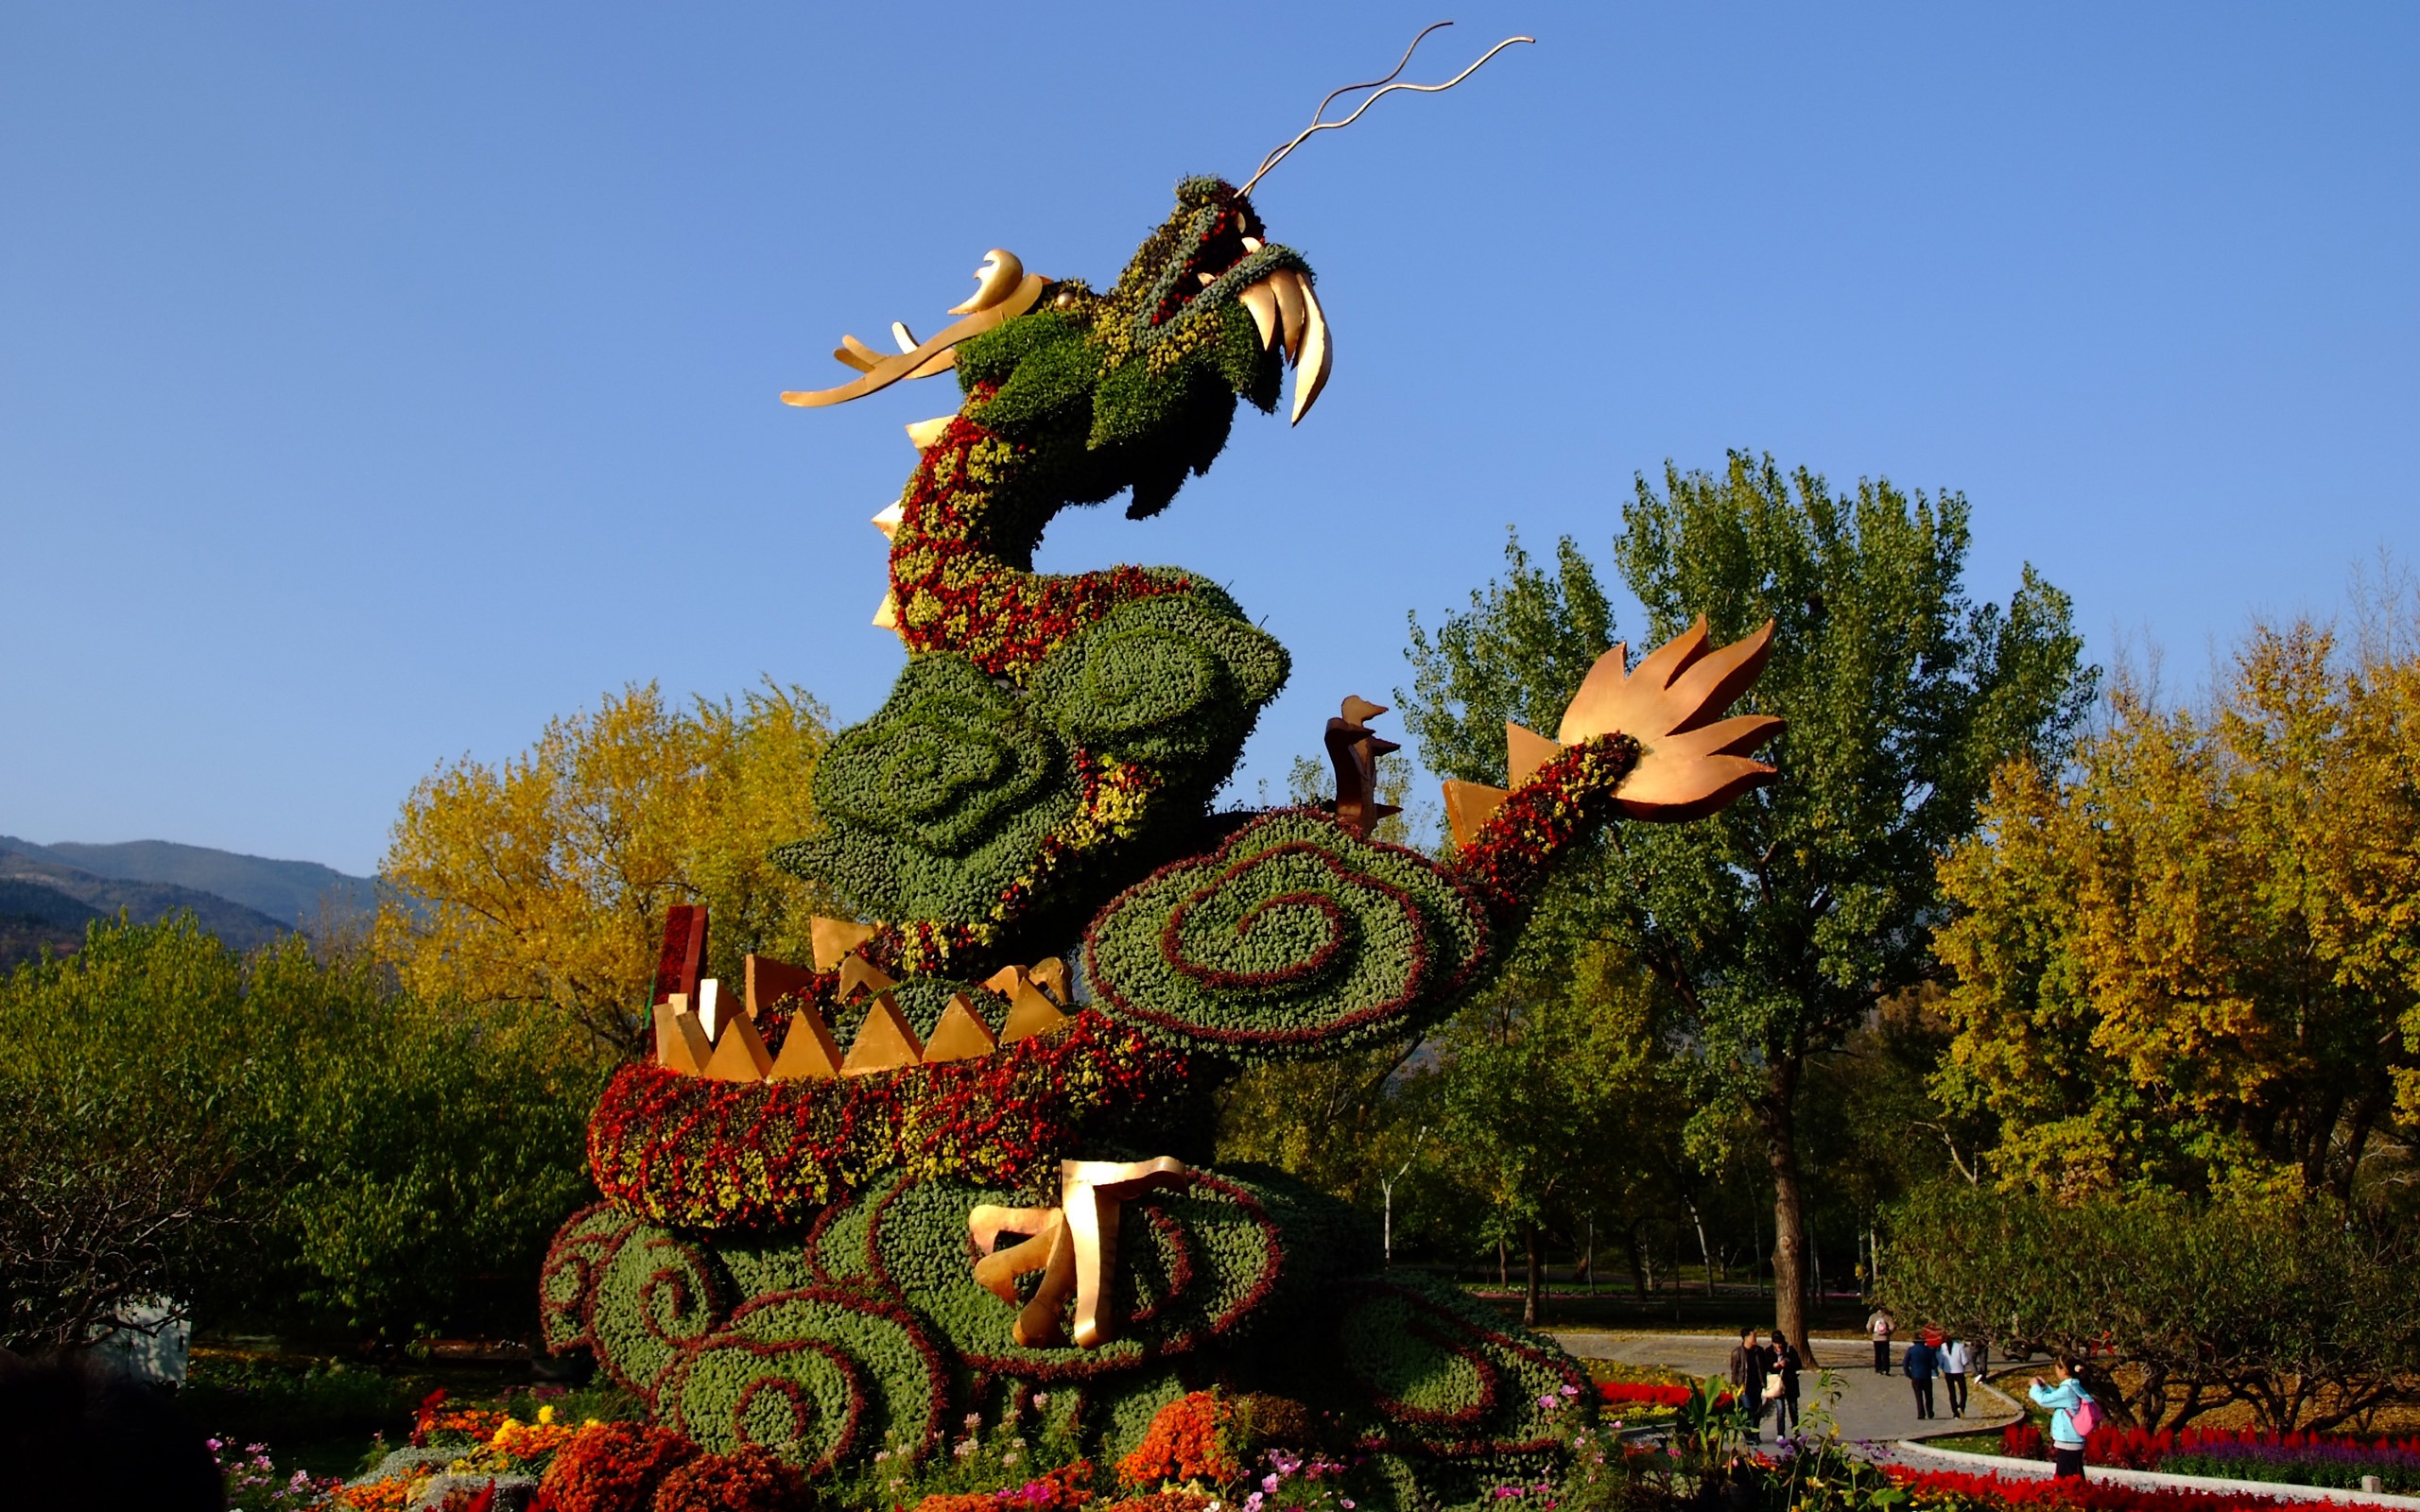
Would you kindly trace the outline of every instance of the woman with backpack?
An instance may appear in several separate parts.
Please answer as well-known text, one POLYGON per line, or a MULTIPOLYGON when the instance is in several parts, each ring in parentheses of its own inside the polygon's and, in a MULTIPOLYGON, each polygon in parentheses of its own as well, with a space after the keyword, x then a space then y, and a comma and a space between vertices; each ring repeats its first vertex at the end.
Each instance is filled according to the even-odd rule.
POLYGON ((2077 1363, 2062 1355, 2053 1362, 2058 1383, 2047 1388, 2040 1377, 2033 1377, 2028 1389, 2031 1400, 2037 1405, 2052 1410, 2050 1435, 2053 1448, 2054 1478, 2084 1478, 2084 1446, 2091 1433, 2101 1424, 2100 1409, 2083 1386, 2077 1363))

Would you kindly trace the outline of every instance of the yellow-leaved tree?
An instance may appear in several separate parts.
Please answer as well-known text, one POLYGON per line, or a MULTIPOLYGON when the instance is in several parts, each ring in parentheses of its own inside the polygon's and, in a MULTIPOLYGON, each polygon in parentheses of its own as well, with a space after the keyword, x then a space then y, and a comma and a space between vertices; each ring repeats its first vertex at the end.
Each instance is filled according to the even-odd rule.
POLYGON ((688 710, 667 704, 653 683, 604 697, 596 712, 552 720, 532 748, 493 767, 466 758, 440 766, 406 798, 379 872, 389 895, 377 917, 375 945, 413 992, 550 1006, 569 1014, 603 1049, 638 1055, 649 1041, 648 1005, 666 911, 673 904, 705 902, 711 909, 709 971, 738 989, 745 953, 808 959, 810 918, 838 911, 821 890, 772 868, 764 858, 773 846, 815 833, 811 778, 830 736, 827 712, 803 689, 769 683, 735 703, 700 698, 688 710))
POLYGON ((2348 652, 2330 628, 2301 621, 2253 629, 2208 710, 2162 709, 2136 685, 2115 690, 2106 729, 2082 744, 2065 782, 2020 764, 1998 772, 1976 835, 1948 851, 1940 877, 1960 913, 1935 941, 1957 981, 1945 1005, 1956 1034, 1935 1087, 1947 1104, 1999 1120, 1996 1163, 2004 1181, 2062 1192, 2155 1185, 2204 1190, 2277 1181, 2350 1195, 2362 1164, 2394 1125, 2420 1112, 2420 657, 2369 640, 2348 652))

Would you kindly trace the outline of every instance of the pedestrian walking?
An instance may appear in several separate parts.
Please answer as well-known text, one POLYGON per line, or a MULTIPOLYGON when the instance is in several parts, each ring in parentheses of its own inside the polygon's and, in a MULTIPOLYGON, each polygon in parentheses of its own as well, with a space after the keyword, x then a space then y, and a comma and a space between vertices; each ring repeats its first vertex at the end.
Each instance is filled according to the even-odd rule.
POLYGON ((1742 1329, 1739 1343, 1731 1353, 1727 1379, 1738 1390, 1749 1422, 1749 1439, 1760 1442, 1760 1425, 1766 1379, 1772 1369, 1771 1353, 1758 1343, 1757 1330, 1752 1326, 1742 1329))
POLYGON ((1907 1347, 1902 1362, 1902 1368, 1912 1388, 1918 1419, 1927 1420, 1936 1418, 1933 1386, 1933 1380, 1939 1368, 1934 1348, 1920 1336, 1907 1347))
POLYGON ((1886 1310, 1877 1307, 1867 1321, 1867 1328, 1873 1342, 1876 1373, 1887 1376, 1892 1372, 1891 1349, 1895 1321, 1886 1310))
POLYGON ((1962 1418, 1968 1397, 1968 1376, 1969 1353, 1967 1345, 1963 1340, 1952 1338, 1945 1341, 1935 1350, 1952 1417, 1962 1418))
POLYGON ((2076 1361, 2063 1356, 2053 1361, 2056 1384, 2047 1387, 2040 1377, 2031 1378, 2028 1393, 2033 1403, 2051 1410, 2051 1435, 2055 1478, 2083 1478, 2085 1443, 2092 1429, 2099 1425, 2100 1409, 2082 1384, 2076 1361))
POLYGON ((1777 1438, 1796 1433, 1799 1424, 1800 1375, 1803 1361, 1795 1347, 1785 1337, 1777 1333, 1769 1351, 1772 1358, 1772 1370, 1767 1383, 1767 1395, 1774 1403, 1774 1420, 1777 1438))

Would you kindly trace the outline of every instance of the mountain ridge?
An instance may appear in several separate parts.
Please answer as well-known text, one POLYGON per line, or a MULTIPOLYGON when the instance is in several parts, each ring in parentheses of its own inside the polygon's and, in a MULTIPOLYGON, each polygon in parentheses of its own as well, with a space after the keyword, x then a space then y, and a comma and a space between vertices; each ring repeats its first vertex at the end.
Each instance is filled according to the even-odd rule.
POLYGON ((64 842, 43 845, 0 834, 0 858, 11 854, 118 883, 170 886, 225 901, 291 930, 308 928, 320 922, 323 913, 343 918, 368 913, 376 906, 375 880, 353 876, 315 862, 281 860, 159 839, 105 844, 64 842))

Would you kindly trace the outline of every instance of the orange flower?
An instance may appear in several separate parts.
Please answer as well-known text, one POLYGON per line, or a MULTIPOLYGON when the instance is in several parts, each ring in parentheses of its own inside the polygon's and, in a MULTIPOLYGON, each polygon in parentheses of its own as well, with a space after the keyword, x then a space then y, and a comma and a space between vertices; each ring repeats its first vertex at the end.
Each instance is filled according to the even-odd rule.
POLYGON ((1162 1408, 1154 1417, 1140 1446, 1118 1463, 1119 1477, 1131 1486, 1197 1482, 1217 1486, 1237 1480, 1242 1472, 1221 1434, 1234 1414, 1215 1392, 1194 1392, 1162 1408))

